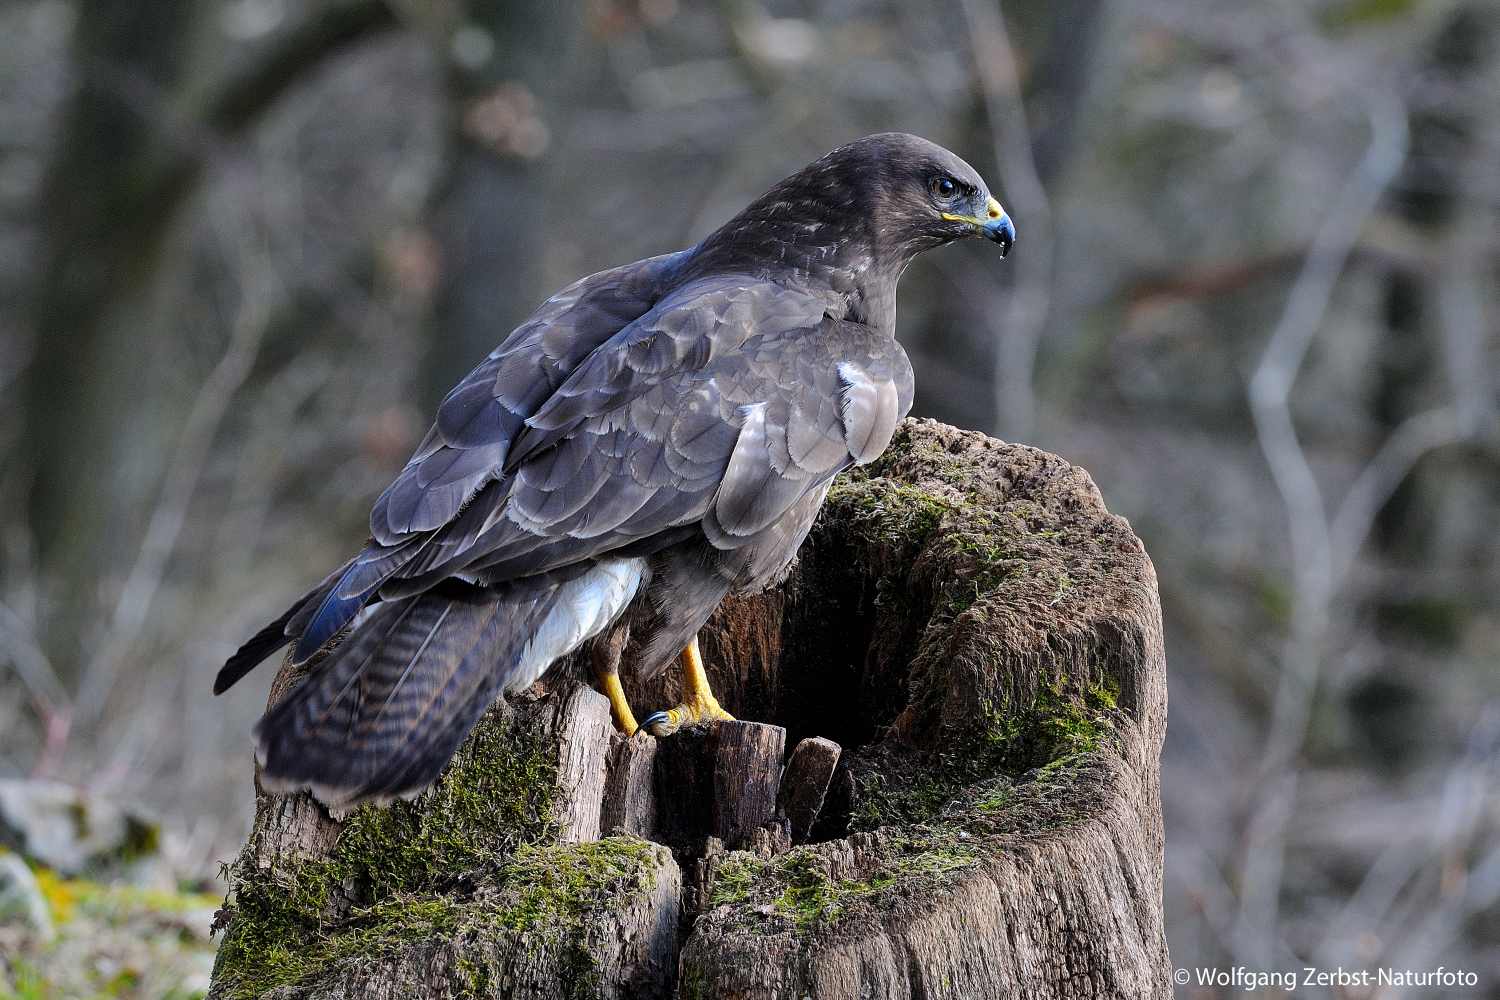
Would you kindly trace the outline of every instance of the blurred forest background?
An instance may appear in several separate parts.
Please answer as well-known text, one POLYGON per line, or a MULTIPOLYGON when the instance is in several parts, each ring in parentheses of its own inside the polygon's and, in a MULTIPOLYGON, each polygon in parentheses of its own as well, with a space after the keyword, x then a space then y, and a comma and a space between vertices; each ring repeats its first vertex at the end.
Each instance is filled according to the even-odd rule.
POLYGON ((249 729, 264 705, 271 668, 215 700, 210 681, 226 654, 362 542, 370 504, 408 456, 445 391, 544 298, 582 274, 693 244, 776 180, 843 141, 880 130, 910 130, 953 148, 987 175, 1019 227, 1017 250, 1002 264, 989 246, 958 246, 921 258, 901 284, 899 334, 918 370, 917 413, 1050 449, 1085 467, 1145 540, 1159 573, 1169 641, 1171 721, 1163 765, 1169 934, 1175 966, 1466 968, 1500 998, 1500 523, 1500 434, 1494 396, 1500 297, 1500 6, 1478 0, 651 0, 3 0, 0 4, 0 777, 53 776, 157 812, 174 878, 209 889, 246 834, 253 810, 249 729))

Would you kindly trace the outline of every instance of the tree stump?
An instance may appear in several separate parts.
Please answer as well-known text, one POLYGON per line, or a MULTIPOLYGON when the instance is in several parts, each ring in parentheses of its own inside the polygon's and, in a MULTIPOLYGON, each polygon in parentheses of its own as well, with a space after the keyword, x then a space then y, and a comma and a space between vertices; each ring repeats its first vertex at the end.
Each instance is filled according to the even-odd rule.
POLYGON ((776 810, 787 819, 792 843, 800 845, 806 841, 821 810, 841 752, 841 747, 832 741, 819 737, 811 737, 801 741, 788 761, 780 783, 776 810))
MULTIPOLYGON (((525 695, 493 708, 435 787, 412 802, 333 817, 305 796, 260 796, 255 831, 232 871, 233 907, 216 971, 213 997, 812 997, 1163 997, 1172 991, 1161 909, 1162 844, 1157 764, 1166 721, 1165 668, 1153 568, 1125 521, 1109 515, 1088 475, 1051 455, 926 421, 906 420, 883 458, 838 480, 791 576, 765 594, 727 599, 699 638, 719 701, 739 719, 654 740, 602 732, 584 650, 525 695), (798 747, 781 774, 784 746, 798 747)), ((627 645, 620 674, 638 714, 676 703, 677 673, 637 679, 627 645)), ((296 679, 279 675, 273 698, 296 679)))

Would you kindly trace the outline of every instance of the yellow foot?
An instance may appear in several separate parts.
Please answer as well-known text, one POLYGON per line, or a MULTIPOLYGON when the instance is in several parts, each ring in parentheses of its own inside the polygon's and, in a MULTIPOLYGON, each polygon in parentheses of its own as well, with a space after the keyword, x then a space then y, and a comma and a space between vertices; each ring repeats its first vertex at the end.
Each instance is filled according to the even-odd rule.
POLYGON ((732 721, 733 717, 719 705, 711 690, 702 663, 696 635, 679 657, 683 670, 683 703, 668 711, 655 713, 644 721, 644 727, 654 736, 661 737, 672 734, 683 728, 716 720, 732 721))
POLYGON ((603 680, 604 692, 610 701, 614 721, 617 728, 627 736, 633 736, 639 729, 619 681, 618 676, 612 674, 603 680))
POLYGON ((618 668, 621 651, 629 631, 618 630, 607 641, 598 643, 592 648, 595 670, 603 692, 610 701, 615 726, 628 737, 633 736, 639 729, 619 679, 618 668))

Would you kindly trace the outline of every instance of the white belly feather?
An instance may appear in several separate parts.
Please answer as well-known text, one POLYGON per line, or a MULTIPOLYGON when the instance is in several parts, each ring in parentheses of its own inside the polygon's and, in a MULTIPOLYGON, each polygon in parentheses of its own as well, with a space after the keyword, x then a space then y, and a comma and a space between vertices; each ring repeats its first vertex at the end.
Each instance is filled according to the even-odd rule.
POLYGON ((583 575, 563 584, 557 602, 526 646, 514 671, 505 686, 506 693, 517 693, 529 687, 556 661, 605 629, 634 597, 641 582, 649 582, 649 572, 644 558, 604 560, 583 575))

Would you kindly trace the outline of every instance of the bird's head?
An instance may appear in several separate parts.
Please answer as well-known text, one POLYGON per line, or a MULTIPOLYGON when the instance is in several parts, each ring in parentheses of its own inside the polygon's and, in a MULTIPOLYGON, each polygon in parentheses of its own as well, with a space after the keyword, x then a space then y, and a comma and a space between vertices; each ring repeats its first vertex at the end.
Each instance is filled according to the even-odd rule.
POLYGON ((1016 242, 1015 226, 976 170, 955 154, 927 140, 905 133, 884 133, 866 137, 837 148, 779 183, 699 245, 699 259, 704 268, 749 269, 753 263, 846 276, 858 282, 895 279, 918 253, 971 236, 981 236, 998 244, 1003 258, 1016 242))
POLYGON ((864 138, 830 153, 828 159, 846 161, 863 180, 869 207, 881 241, 896 244, 891 248, 912 253, 972 236, 981 236, 998 244, 1003 258, 1015 244, 1015 225, 974 168, 947 149, 923 139, 903 133, 887 133, 864 138))

